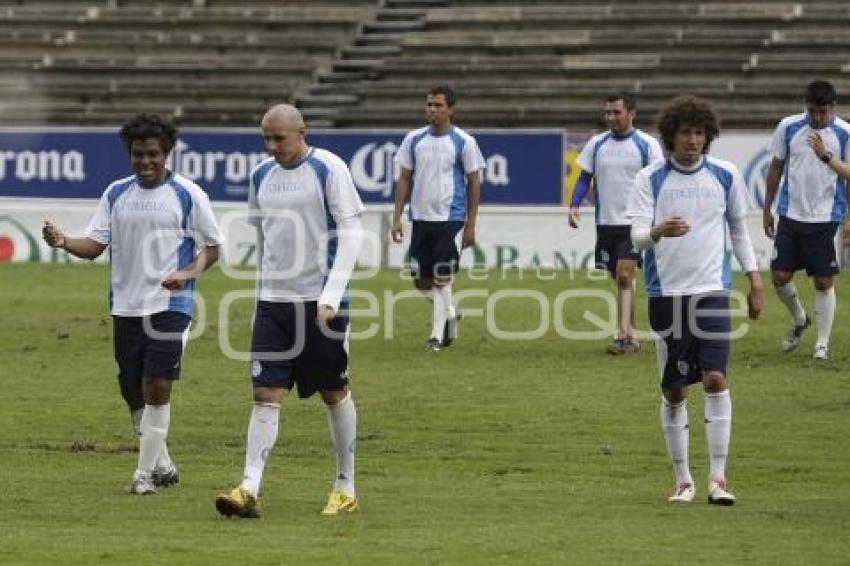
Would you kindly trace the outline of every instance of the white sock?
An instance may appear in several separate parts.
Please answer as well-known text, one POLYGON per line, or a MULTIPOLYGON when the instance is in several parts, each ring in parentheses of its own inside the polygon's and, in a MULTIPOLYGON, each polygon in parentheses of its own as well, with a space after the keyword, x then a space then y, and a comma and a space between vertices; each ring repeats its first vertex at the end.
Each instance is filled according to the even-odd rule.
POLYGON ((442 341, 446 322, 450 314, 452 306, 452 292, 451 285, 447 285, 434 288, 434 297, 431 338, 435 338, 442 341))
POLYGON ((355 496, 354 479, 354 471, 356 444, 356 422, 357 418, 355 405, 349 392, 343 400, 332 406, 326 404, 330 434, 337 456, 337 474, 334 486, 351 496, 355 496))
POLYGON ((710 463, 710 478, 720 481, 725 481, 725 469, 731 433, 732 405, 729 389, 718 393, 705 393, 705 413, 706 433, 710 463))
POLYGON ((828 346, 835 313, 836 303, 834 288, 832 287, 825 291, 816 290, 814 300, 814 313, 817 329, 817 339, 816 344, 828 346))
POLYGON ((689 469, 688 457, 689 443, 689 431, 687 405, 687 399, 675 405, 662 396, 662 400, 660 413, 663 432, 668 452, 673 464, 677 484, 688 483, 694 484, 689 469))
POLYGON ((139 445, 139 454, 137 472, 149 475, 155 467, 158 458, 163 449, 168 432, 170 421, 170 403, 162 405, 146 405, 140 422, 140 429, 141 433, 139 445))
POLYGON ((248 428, 246 448, 246 457, 243 478, 241 486, 254 496, 258 495, 265 465, 277 438, 279 427, 280 405, 268 403, 267 404, 254 402, 248 428))
POLYGON ((800 301, 796 287, 792 281, 784 285, 775 287, 778 296, 794 318, 795 324, 800 325, 804 323, 806 314, 804 309, 800 301))

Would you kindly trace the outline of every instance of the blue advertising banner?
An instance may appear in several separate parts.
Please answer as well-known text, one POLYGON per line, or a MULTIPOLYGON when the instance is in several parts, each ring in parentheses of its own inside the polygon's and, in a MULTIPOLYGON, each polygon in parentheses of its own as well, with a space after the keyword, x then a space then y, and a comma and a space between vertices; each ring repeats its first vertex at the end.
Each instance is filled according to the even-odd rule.
MULTIPOLYGON (((111 181, 130 175, 128 155, 115 130, 96 128, 64 129, 16 129, 0 129, 0 197, 98 198, 111 181)), ((486 162, 482 192, 482 204, 562 204, 564 167, 563 132, 556 130, 482 130, 473 133, 478 141, 486 162)), ((246 199, 250 170, 266 156, 259 131, 247 129, 185 129, 169 159, 169 166, 202 186, 214 201, 240 201, 246 199)), ((392 203, 393 156, 405 133, 401 130, 315 130, 308 133, 308 143, 332 151, 348 163, 365 203, 392 203)))

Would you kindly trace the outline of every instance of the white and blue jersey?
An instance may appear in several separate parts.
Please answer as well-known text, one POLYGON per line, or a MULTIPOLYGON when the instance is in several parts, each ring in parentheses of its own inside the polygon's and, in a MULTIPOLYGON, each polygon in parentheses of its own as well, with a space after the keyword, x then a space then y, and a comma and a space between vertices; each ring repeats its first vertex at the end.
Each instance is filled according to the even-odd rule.
POLYGON ((846 161, 850 152, 850 124, 839 118, 834 118, 825 128, 818 130, 812 128, 807 113, 785 117, 778 125, 768 145, 768 151, 776 159, 784 162, 784 168, 776 205, 777 215, 802 222, 841 222, 847 213, 847 182, 836 174, 830 167, 822 163, 806 141, 809 134, 816 131, 820 133, 827 150, 842 161, 846 161))
POLYGON ((485 168, 485 162, 475 139, 460 128, 452 125, 444 135, 433 135, 430 125, 410 132, 404 138, 394 158, 395 164, 412 172, 412 186, 409 209, 411 221, 465 221, 467 212, 467 175, 485 168))
POLYGON ((628 213, 629 218, 648 218, 655 224, 674 216, 681 216, 688 224, 691 230, 682 237, 663 237, 643 256, 647 293, 651 297, 692 295, 713 291, 729 290, 731 285, 731 251, 727 246, 728 222, 743 218, 749 210, 748 190, 738 169, 731 163, 704 155, 699 165, 690 170, 683 170, 669 160, 658 161, 643 169, 636 176, 628 213))
POLYGON ((160 312, 171 311, 192 315, 195 279, 190 280, 182 290, 173 292, 163 288, 160 283, 168 275, 192 262, 198 250, 205 246, 219 246, 225 241, 216 221, 207 195, 198 185, 176 173, 170 173, 161 185, 151 188, 142 187, 135 176, 114 181, 103 193, 98 208, 85 233, 86 237, 109 246, 111 266, 110 307, 113 316, 145 316, 160 312))
MULTIPOLYGON (((630 132, 622 135, 610 130, 592 137, 584 146, 577 160, 579 167, 585 172, 594 177, 596 189, 596 225, 628 225, 627 210, 630 192, 636 173, 655 161, 664 158, 661 146, 655 138, 638 129, 634 129, 630 132)), ((573 199, 575 206, 581 203, 573 199)))
POLYGON ((318 301, 335 258, 336 248, 336 225, 343 220, 359 215, 364 209, 347 166, 339 157, 324 149, 310 148, 306 156, 300 161, 290 166, 282 166, 272 158, 265 159, 251 172, 249 194, 249 208, 252 213, 251 221, 260 228, 258 232, 259 248, 257 290, 257 300, 273 302, 299 302, 318 301))

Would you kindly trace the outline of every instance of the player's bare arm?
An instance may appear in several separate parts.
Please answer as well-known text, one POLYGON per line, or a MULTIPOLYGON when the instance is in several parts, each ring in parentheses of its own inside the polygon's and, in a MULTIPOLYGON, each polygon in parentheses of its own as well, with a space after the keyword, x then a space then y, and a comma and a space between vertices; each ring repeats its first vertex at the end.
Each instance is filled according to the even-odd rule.
POLYGON ((480 171, 475 171, 467 175, 468 186, 467 203, 467 218, 462 237, 462 247, 465 248, 473 246, 475 242, 475 229, 480 198, 481 184, 481 178, 480 171))
POLYGON ((90 238, 85 237, 81 238, 73 238, 65 236, 64 232, 59 227, 48 220, 44 220, 43 239, 50 247, 63 249, 75 256, 85 259, 95 259, 105 250, 106 246, 90 238))
POLYGON ((206 246, 192 262, 183 268, 172 273, 165 277, 161 283, 162 287, 169 290, 178 290, 183 288, 188 281, 198 276, 217 262, 219 258, 219 246, 206 246))
POLYGON ((395 204, 394 208, 392 224, 390 234, 392 241, 400 244, 403 240, 403 229, 401 217, 410 192, 412 181, 412 171, 402 167, 400 173, 396 186, 395 204))
POLYGON ((758 319, 763 308, 764 300, 764 286, 758 271, 753 271, 746 273, 749 280, 750 288, 748 295, 748 314, 751 319, 758 319))
POLYGON ((763 227, 765 235, 772 240, 775 235, 775 220, 772 212, 772 208, 781 178, 784 165, 784 161, 778 159, 774 157, 770 164, 766 182, 765 197, 763 211, 763 227))

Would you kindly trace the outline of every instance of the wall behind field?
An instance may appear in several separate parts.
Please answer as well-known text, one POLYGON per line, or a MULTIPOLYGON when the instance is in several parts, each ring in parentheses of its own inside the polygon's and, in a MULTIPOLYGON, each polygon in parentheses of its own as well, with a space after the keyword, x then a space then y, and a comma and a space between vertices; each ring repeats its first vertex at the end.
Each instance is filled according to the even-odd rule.
MULTIPOLYGON (((487 163, 476 247, 464 253, 462 264, 502 268, 585 269, 591 266, 595 237, 592 202, 586 202, 580 230, 569 229, 566 220, 566 208, 576 176, 575 157, 592 132, 573 133, 556 130, 486 130, 475 133, 487 163)), ((39 235, 44 218, 50 218, 72 233, 81 234, 94 210, 96 201, 110 181, 129 175, 126 153, 112 130, 90 128, 82 129, 0 129, 0 261, 70 261, 66 254, 45 247, 39 235)), ((234 265, 254 265, 254 233, 238 215, 243 210, 250 169, 265 157, 260 138, 254 130, 235 129, 187 130, 170 157, 170 167, 199 183, 211 196, 216 214, 227 229, 226 263, 234 265)), ((404 132, 400 130, 312 131, 308 141, 340 155, 348 164, 367 209, 365 222, 369 237, 360 258, 363 265, 401 267, 406 246, 387 243, 392 198, 393 156, 404 132)), ((712 154, 735 163, 743 172, 755 205, 763 203, 764 181, 768 159, 765 148, 770 132, 729 132, 714 142, 712 154)), ((760 215, 755 212, 749 224, 761 266, 767 268, 772 244, 762 235, 760 215)))

